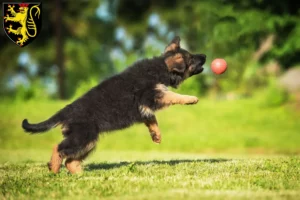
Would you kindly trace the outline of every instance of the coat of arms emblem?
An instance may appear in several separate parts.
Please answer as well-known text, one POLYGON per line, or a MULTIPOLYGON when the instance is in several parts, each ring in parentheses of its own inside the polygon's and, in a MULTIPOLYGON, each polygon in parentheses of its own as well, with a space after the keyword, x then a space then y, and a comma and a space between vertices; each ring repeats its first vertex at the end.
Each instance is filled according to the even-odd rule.
POLYGON ((16 44, 21 47, 23 47, 32 42, 38 35, 41 29, 42 22, 41 17, 41 3, 33 3, 3 3, 3 7, 4 19, 3 26, 4 30, 9 38, 16 44))

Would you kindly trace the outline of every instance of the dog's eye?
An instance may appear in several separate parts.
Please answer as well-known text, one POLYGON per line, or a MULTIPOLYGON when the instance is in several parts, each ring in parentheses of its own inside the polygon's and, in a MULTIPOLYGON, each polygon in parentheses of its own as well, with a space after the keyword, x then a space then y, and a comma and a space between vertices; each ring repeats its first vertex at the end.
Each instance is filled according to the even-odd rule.
POLYGON ((191 55, 188 59, 188 65, 192 65, 194 62, 194 58, 192 58, 191 55))

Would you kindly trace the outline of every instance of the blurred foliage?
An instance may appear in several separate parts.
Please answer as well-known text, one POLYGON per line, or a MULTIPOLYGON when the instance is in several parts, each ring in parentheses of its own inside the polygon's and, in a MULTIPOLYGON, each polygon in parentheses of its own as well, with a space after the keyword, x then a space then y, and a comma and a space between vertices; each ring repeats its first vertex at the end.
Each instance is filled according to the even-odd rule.
POLYGON ((273 79, 269 79, 269 84, 267 88, 265 88, 265 93, 264 91, 263 96, 262 105, 266 107, 275 107, 280 106, 287 102, 289 99, 289 95, 287 91, 283 88, 279 87, 273 79))
POLYGON ((76 88, 76 90, 72 99, 74 100, 78 98, 87 92, 87 91, 98 84, 97 80, 93 79, 87 79, 89 80, 79 82, 79 83, 76 88))
POLYGON ((265 95, 265 100, 264 104, 265 106, 274 107, 279 106, 287 102, 288 98, 288 93, 284 89, 276 87, 272 85, 272 86, 269 87, 266 94, 265 95))
MULTIPOLYGON (((300 9, 300 3, 290 0, 285 1, 275 0, 246 0, 242 1, 224 0, 211 1, 207 0, 192 1, 144 0, 95 0, 91 1, 83 0, 77 1, 61 0, 63 11, 62 21, 64 29, 64 68, 66 72, 66 89, 69 97, 78 95, 85 88, 84 83, 94 83, 123 70, 137 60, 160 55, 165 46, 174 35, 180 35, 182 39, 182 46, 193 52, 205 53, 208 57, 205 67, 209 68, 210 61, 217 57, 226 58, 229 68, 225 74, 218 77, 211 74, 210 70, 206 69, 205 73, 188 81, 180 87, 180 92, 195 94, 204 94, 209 89, 226 92, 237 90, 250 92, 256 88, 269 83, 262 77, 258 77, 256 71, 271 60, 278 61, 284 71, 300 62, 299 54, 300 50, 300 9), (270 35, 274 35, 274 39, 267 50, 255 57, 264 42, 270 35)), ((57 80, 57 68, 55 58, 55 2, 48 1, 43 3, 43 24, 42 31, 33 43, 24 48, 20 48, 12 43, 5 35, 4 31, 0 32, 0 57, 1 65, 0 78, 1 90, 0 95, 18 96, 22 99, 44 96, 46 98, 52 97, 57 98, 57 93, 47 91, 48 80, 57 80), (24 75, 28 85, 22 86, 24 81, 11 81, 15 75, 24 75), (20 55, 26 53, 29 57, 29 63, 19 63, 20 55), (32 64, 37 67, 36 72, 31 73, 32 64)))

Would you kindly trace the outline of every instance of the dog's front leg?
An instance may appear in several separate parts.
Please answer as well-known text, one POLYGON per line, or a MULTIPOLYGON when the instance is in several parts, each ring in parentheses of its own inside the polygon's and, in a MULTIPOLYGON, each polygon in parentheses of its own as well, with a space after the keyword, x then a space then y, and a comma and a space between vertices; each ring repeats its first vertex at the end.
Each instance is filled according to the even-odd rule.
POLYGON ((171 91, 168 91, 164 93, 162 97, 158 100, 162 105, 166 106, 178 104, 184 105, 195 104, 198 102, 198 98, 194 96, 184 95, 179 94, 171 91))
POLYGON ((144 124, 145 122, 145 124, 148 128, 150 134, 153 141, 153 142, 158 143, 162 142, 161 141, 161 135, 158 125, 155 115, 154 117, 154 114, 151 118, 145 119, 144 124))
POLYGON ((168 90, 168 88, 162 84, 158 84, 156 88, 156 91, 157 89, 159 95, 157 95, 156 102, 160 104, 162 108, 163 107, 166 107, 172 105, 179 104, 184 105, 195 104, 198 102, 198 98, 194 96, 184 95, 179 94, 168 90))
POLYGON ((153 111, 148 107, 142 105, 139 107, 140 113, 145 124, 148 128, 150 135, 153 141, 153 142, 160 143, 161 141, 161 135, 156 118, 153 111))

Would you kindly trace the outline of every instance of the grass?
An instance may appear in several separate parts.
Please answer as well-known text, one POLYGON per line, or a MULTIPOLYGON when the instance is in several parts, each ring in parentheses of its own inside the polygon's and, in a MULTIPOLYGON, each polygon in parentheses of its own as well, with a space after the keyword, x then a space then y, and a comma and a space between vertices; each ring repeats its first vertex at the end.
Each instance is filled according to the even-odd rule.
POLYGON ((49 173, 45 164, 49 160, 52 146, 58 143, 62 138, 59 128, 52 130, 47 133, 33 136, 24 133, 20 126, 22 119, 28 118, 30 122, 37 122, 45 119, 69 102, 57 101, 1 102, 0 107, 1 116, 0 121, 0 199, 103 199, 254 199, 300 199, 300 145, 300 118, 299 114, 289 107, 285 106, 273 108, 262 107, 257 100, 249 99, 230 101, 215 101, 201 98, 199 103, 194 106, 174 106, 158 113, 157 116, 163 137, 160 146, 152 143, 146 127, 142 125, 136 125, 130 128, 110 134, 101 135, 96 152, 84 162, 85 172, 80 175, 69 175, 64 167, 59 175, 49 173))
POLYGON ((197 154, 185 154, 149 152, 116 152, 104 151, 95 153, 85 165, 85 172, 80 175, 69 175, 64 167, 59 175, 49 174, 45 164, 46 159, 39 156, 44 155, 48 158, 47 152, 30 152, 31 159, 26 161, 12 161, 0 164, 0 178, 1 190, 0 199, 84 199, 199 199, 251 199, 255 197, 261 199, 298 199, 300 195, 300 172, 299 168, 300 160, 298 156, 275 156, 263 157, 249 156, 245 157, 227 156, 205 156, 197 154))
MULTIPOLYGON (((261 107, 256 101, 250 100, 224 101, 214 101, 207 99, 200 99, 200 102, 194 106, 174 106, 157 113, 157 117, 162 135, 162 145, 156 145, 152 143, 147 129, 143 124, 137 125, 121 131, 117 131, 112 134, 105 134, 100 137, 100 141, 98 147, 99 150, 108 150, 165 151, 198 152, 259 153, 299 153, 300 129, 300 116, 285 107, 269 108, 261 107)), ((35 135, 34 136, 25 134, 21 128, 21 123, 24 118, 28 118, 30 123, 39 122, 48 118, 58 110, 69 102, 42 101, 40 102, 32 101, 30 102, 13 104, 5 102, 0 103, 0 112, 5 113, 0 119, 1 134, 0 139, 0 147, 3 149, 22 149, 26 148, 41 149, 48 149, 63 139, 59 128, 53 129, 45 134, 35 135)))

